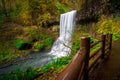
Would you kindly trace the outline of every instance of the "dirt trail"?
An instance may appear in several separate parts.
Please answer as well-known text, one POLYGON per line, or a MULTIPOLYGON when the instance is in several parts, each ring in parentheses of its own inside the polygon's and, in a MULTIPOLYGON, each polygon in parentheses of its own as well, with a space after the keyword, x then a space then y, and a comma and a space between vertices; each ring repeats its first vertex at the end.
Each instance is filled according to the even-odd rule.
POLYGON ((104 60, 103 63, 101 63, 93 73, 90 73, 90 79, 88 80, 120 80, 120 42, 113 42, 112 47, 112 49, 110 57, 104 60))

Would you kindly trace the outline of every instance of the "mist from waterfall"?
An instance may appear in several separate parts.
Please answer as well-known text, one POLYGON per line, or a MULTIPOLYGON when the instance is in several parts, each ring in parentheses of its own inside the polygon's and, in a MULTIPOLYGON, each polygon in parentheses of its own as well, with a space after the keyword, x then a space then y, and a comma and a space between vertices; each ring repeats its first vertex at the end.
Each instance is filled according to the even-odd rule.
POLYGON ((60 34, 58 38, 54 43, 50 52, 50 54, 51 54, 58 58, 59 57, 67 56, 70 52, 71 54, 71 49, 70 49, 72 45, 70 41, 71 41, 72 34, 74 30, 75 22, 76 12, 78 11, 74 10, 69 12, 68 12, 60 15, 60 34))

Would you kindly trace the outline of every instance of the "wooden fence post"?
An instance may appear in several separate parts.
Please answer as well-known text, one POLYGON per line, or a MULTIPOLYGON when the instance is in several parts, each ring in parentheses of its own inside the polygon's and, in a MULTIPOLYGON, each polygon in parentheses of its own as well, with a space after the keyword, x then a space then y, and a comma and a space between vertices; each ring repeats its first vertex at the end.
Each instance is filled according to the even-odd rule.
POLYGON ((105 51, 105 43, 106 35, 102 35, 101 38, 102 42, 101 43, 101 47, 102 47, 101 51, 102 55, 101 53, 101 58, 104 59, 105 51))
POLYGON ((89 65, 89 61, 90 49, 90 38, 88 37, 82 37, 81 40, 81 46, 80 44, 81 48, 84 47, 85 49, 85 55, 86 53, 85 61, 84 72, 83 76, 83 80, 88 80, 88 75, 89 77, 88 73, 89 75, 88 69, 89 65))
POLYGON ((110 34, 110 39, 109 37, 110 41, 109 46, 109 50, 111 50, 112 46, 112 35, 114 34, 110 34))
POLYGON ((108 43, 109 47, 109 56, 111 54, 112 44, 112 34, 109 34, 109 45, 108 43))

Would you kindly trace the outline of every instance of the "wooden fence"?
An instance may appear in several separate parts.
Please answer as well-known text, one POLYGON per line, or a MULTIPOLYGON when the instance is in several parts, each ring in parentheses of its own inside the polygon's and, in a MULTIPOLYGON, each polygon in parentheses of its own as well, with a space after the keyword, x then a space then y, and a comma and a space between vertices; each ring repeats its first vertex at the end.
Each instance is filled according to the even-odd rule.
POLYGON ((79 51, 78 52, 73 58, 69 64, 67 66, 59 75, 56 79, 57 80, 88 80, 89 78, 89 72, 94 66, 98 61, 99 60, 103 60, 104 58, 109 56, 111 52, 112 40, 112 34, 108 34, 106 35, 101 35, 100 40, 96 42, 91 44, 90 41, 90 37, 81 37, 81 42, 80 46, 81 46, 79 51), (100 44, 100 47, 96 50, 92 52, 91 49, 97 45, 100 44))

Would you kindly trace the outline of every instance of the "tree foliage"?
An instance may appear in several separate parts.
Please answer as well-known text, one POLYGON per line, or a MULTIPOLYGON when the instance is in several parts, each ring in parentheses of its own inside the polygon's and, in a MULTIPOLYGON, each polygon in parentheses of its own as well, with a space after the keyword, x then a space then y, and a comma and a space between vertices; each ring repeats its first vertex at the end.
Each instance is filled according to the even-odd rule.
POLYGON ((68 12, 68 11, 76 9, 80 12, 79 15, 82 20, 85 16, 86 16, 91 19, 93 16, 95 19, 95 20, 103 13, 108 14, 110 10, 114 12, 114 8, 115 9, 119 10, 120 2, 119 0, 87 0, 0 0, 1 1, 0 6, 0 22, 9 21, 10 21, 24 25, 36 25, 42 27, 47 27, 47 24, 51 23, 55 21, 59 21, 59 15, 62 13, 68 12))
POLYGON ((5 22, 10 21, 24 25, 33 25, 42 26, 40 27, 45 26, 43 27, 47 26, 47 24, 52 22, 53 21, 58 21, 59 17, 59 14, 67 12, 74 9, 80 10, 82 8, 80 8, 84 3, 86 1, 82 0, 0 0, 1 4, 0 2, 0 22, 5 22))
POLYGON ((107 18, 106 16, 102 16, 98 23, 97 22, 98 30, 97 32, 99 33, 108 34, 113 34, 113 40, 115 41, 119 41, 120 39, 120 29, 119 31, 120 25, 120 21, 116 18, 118 17, 114 18, 111 17, 107 18))
POLYGON ((10 19, 10 14, 12 10, 13 12, 13 8, 14 10, 16 5, 15 0, 0 0, 1 4, 0 2, 0 11, 2 15, 3 13, 5 21, 9 21, 10 20, 9 17, 10 19))

